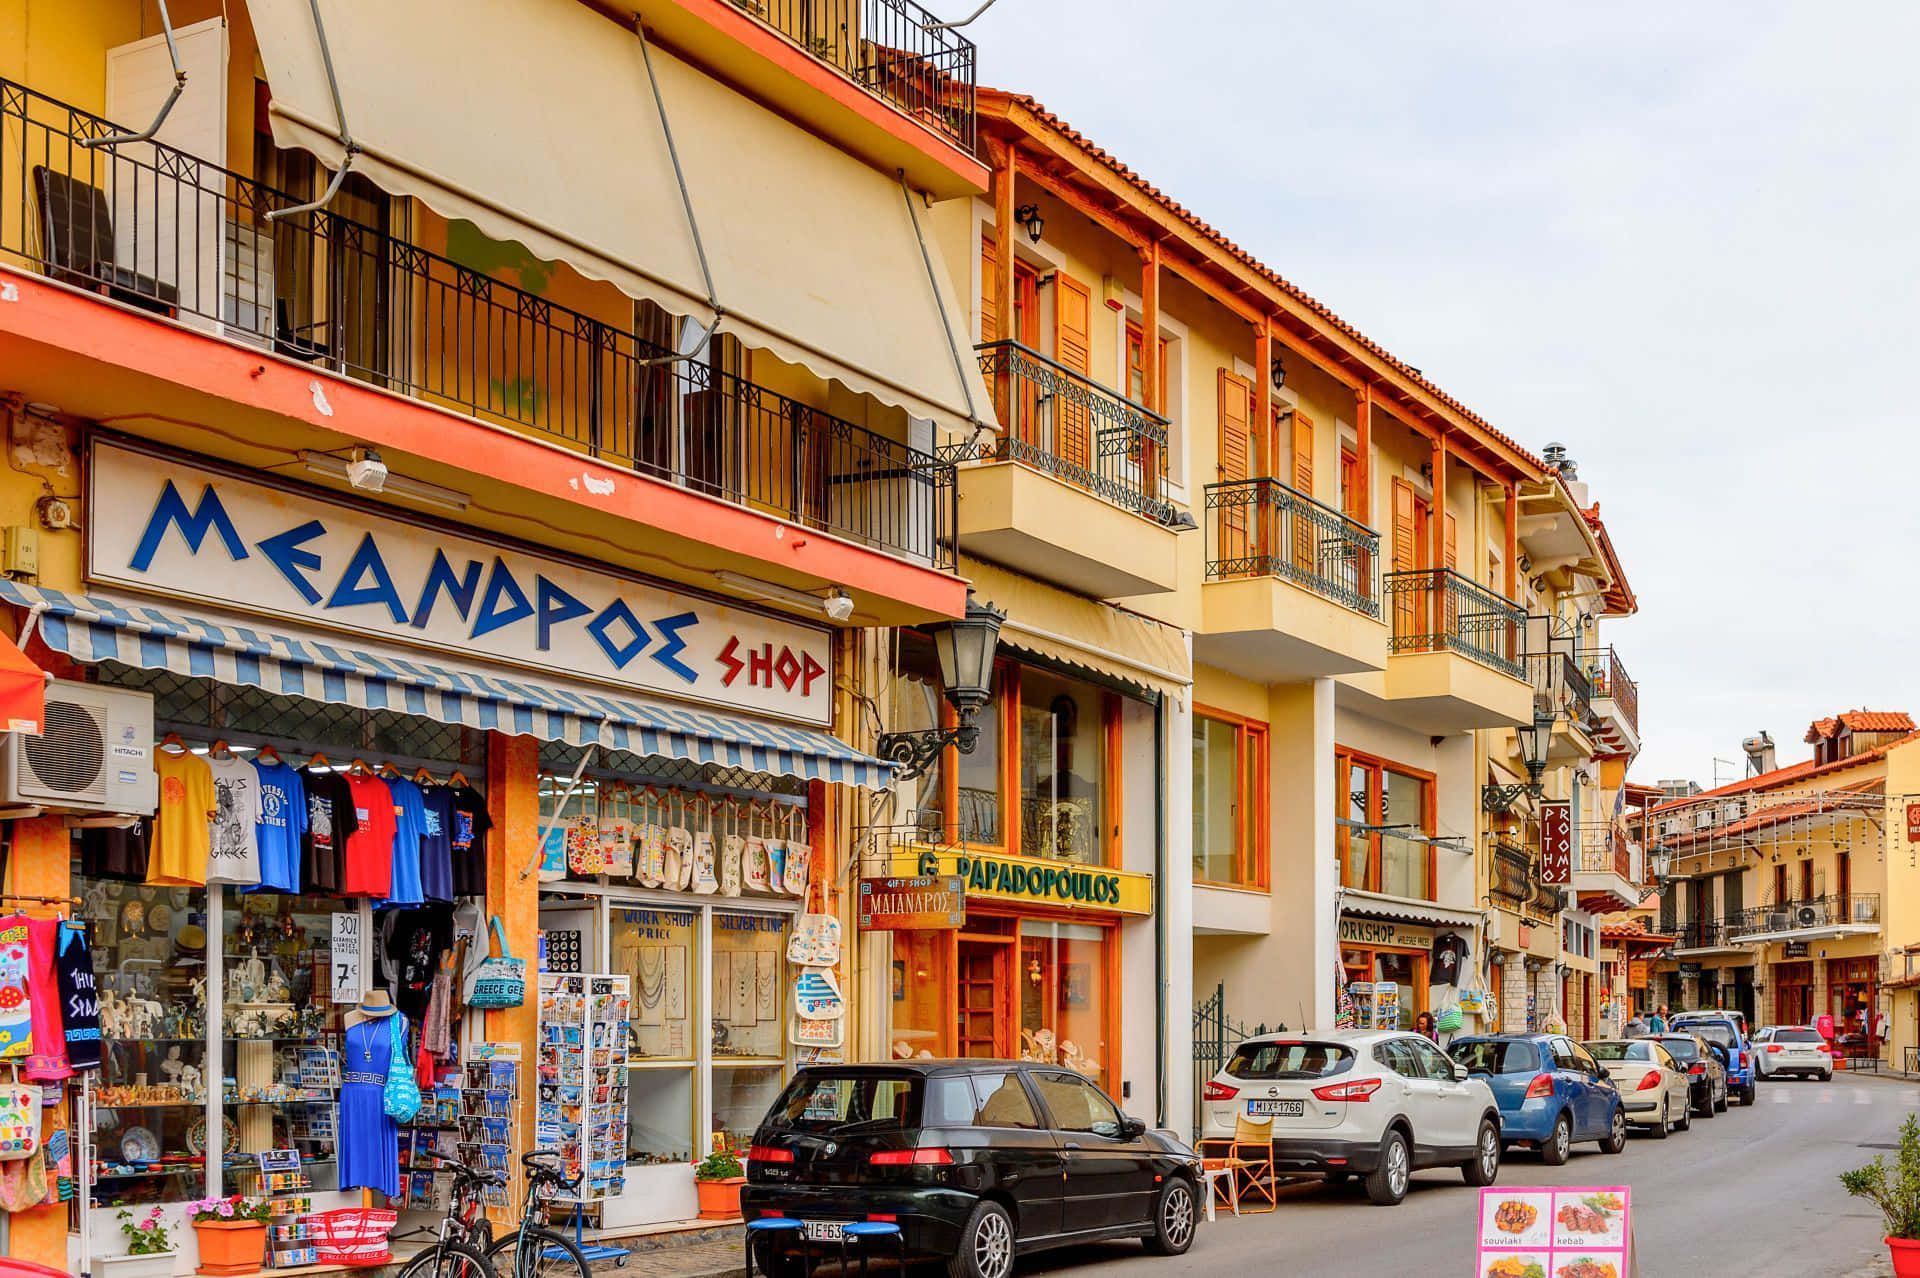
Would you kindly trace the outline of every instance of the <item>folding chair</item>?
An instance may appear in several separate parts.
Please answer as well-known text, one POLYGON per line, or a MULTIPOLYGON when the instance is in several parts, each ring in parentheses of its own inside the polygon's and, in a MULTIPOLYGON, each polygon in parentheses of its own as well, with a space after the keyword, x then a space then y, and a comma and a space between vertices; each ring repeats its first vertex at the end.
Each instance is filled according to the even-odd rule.
POLYGON ((1256 1121, 1242 1114, 1236 1116, 1236 1129, 1229 1156, 1234 1160, 1235 1184, 1233 1195, 1237 1215, 1244 1199, 1248 1213, 1272 1212, 1277 1206, 1276 1172, 1272 1145, 1272 1118, 1256 1121))
POLYGON ((48 276, 147 310, 171 316, 178 302, 176 286, 117 264, 114 224, 106 193, 95 186, 40 164, 32 169, 32 181, 38 205, 41 252, 48 276))

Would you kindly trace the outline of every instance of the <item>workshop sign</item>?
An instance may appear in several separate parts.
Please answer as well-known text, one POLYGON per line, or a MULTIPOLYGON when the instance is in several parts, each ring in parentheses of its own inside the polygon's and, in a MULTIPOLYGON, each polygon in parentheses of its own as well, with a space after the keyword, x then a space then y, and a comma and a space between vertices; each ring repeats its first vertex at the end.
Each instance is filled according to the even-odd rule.
POLYGON ((88 580, 449 654, 454 653, 649 693, 824 725, 832 720, 831 635, 826 628, 757 613, 477 535, 452 524, 373 506, 322 490, 97 439, 90 460, 88 580))

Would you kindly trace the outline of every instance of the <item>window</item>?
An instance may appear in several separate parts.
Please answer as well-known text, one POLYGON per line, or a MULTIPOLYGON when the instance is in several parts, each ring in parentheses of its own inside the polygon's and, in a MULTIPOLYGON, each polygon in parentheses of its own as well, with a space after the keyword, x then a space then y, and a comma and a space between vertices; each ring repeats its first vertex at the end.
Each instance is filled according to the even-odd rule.
POLYGON ((865 1129, 896 1129, 919 1122, 922 1079, 918 1074, 885 1075, 829 1073, 810 1071, 790 1084, 769 1115, 769 1124, 794 1130, 829 1132, 856 1125, 865 1129))
MULTIPOLYGON (((909 631, 902 633, 892 688, 891 707, 894 730, 913 732, 947 727, 949 710, 943 697, 933 643, 925 637, 909 631)), ((944 751, 918 782, 915 819, 922 838, 941 839, 945 829, 946 756, 944 751)), ((989 746, 983 732, 981 746, 989 746)))
POLYGON ((1024 1059, 1056 1063, 1090 1077, 1103 1077, 1111 1063, 1108 964, 1110 958, 1109 929, 1090 925, 1027 919, 1021 921, 1017 978, 1020 1035, 1019 1054, 1024 1059))
POLYGON ((1454 1059, 1467 1066, 1470 1071, 1492 1074, 1512 1074, 1537 1072, 1539 1065, 1539 1058, 1532 1043, 1513 1040, 1480 1040, 1454 1044, 1451 1050, 1454 1059))
POLYGON ((1241 1044, 1224 1069, 1230 1077, 1252 1081, 1327 1077, 1350 1069, 1354 1058, 1350 1049, 1341 1044, 1317 1042, 1265 1043, 1241 1044))
POLYGON ((1056 1130, 1091 1133, 1116 1138, 1121 1134, 1120 1115, 1112 1103, 1091 1084, 1077 1075, 1064 1073, 1037 1073, 1032 1076, 1056 1130))
POLYGON ((1406 1040, 1389 1040, 1375 1045, 1373 1055, 1379 1064, 1401 1077, 1410 1078, 1420 1077, 1420 1067, 1410 1051, 1406 1040))
POLYGON ((1433 850, 1430 840, 1435 828, 1432 776, 1342 749, 1336 753, 1336 805, 1342 824, 1336 838, 1342 885, 1416 899, 1433 898, 1433 850))
POLYGON ((1006 843, 1003 815, 1004 804, 1002 759, 1008 667, 1003 666, 994 673, 991 702, 979 711, 975 720, 980 729, 974 749, 967 753, 951 752, 957 781, 952 824, 958 841, 996 846, 1006 843))
POLYGON ((1416 1066, 1424 1077, 1431 1080, 1452 1082, 1455 1078, 1453 1062, 1433 1044, 1423 1039, 1405 1040, 1404 1046, 1411 1053, 1416 1066))
POLYGON ((1010 1073, 976 1075, 970 1080, 974 1106, 970 1120, 973 1125, 998 1128, 1037 1129, 1041 1124, 1025 1089, 1017 1075, 1010 1073))
POLYGON ((613 971, 632 978, 633 1015, 629 1022, 628 1161, 646 1165, 691 1161, 695 1149, 694 1062, 696 1049, 694 969, 698 959, 697 929, 699 914, 691 910, 639 908, 612 910, 610 917, 610 952, 613 971))
POLYGON ((1193 734, 1194 824, 1192 850, 1194 880, 1256 889, 1267 887, 1266 818, 1267 727, 1214 712, 1195 712, 1193 734))

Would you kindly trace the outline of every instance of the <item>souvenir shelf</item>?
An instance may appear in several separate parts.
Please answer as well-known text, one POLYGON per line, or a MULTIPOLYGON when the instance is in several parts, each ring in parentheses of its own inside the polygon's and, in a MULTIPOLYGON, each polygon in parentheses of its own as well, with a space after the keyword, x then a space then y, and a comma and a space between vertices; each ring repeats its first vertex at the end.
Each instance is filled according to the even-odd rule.
POLYGON ((619 1196, 623 1190, 627 1140, 628 1024, 632 979, 623 975, 546 974, 540 976, 539 1092, 536 1114, 536 1144, 561 1153, 568 1176, 581 1178, 579 1193, 566 1200, 586 1207, 619 1196))

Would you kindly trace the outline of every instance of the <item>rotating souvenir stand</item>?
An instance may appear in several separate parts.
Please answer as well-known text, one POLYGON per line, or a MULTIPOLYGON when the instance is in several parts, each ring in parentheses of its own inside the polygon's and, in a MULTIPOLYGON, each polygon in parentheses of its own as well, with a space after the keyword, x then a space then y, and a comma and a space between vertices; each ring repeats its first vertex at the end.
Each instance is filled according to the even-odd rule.
POLYGON ((631 978, 624 975, 547 974, 540 976, 538 1086, 535 1133, 537 1147, 560 1153, 566 1176, 580 1178, 577 1193, 555 1198, 581 1209, 582 1215, 623 1192, 627 1135, 628 1025, 631 1003, 631 978))
POLYGON ((256 1155, 258 1181, 257 1194, 267 1199, 271 1216, 269 1227, 268 1267, 283 1269, 318 1264, 318 1252, 309 1215, 312 1211, 312 1180, 303 1167, 300 1151, 293 1149, 264 1151, 256 1155))

